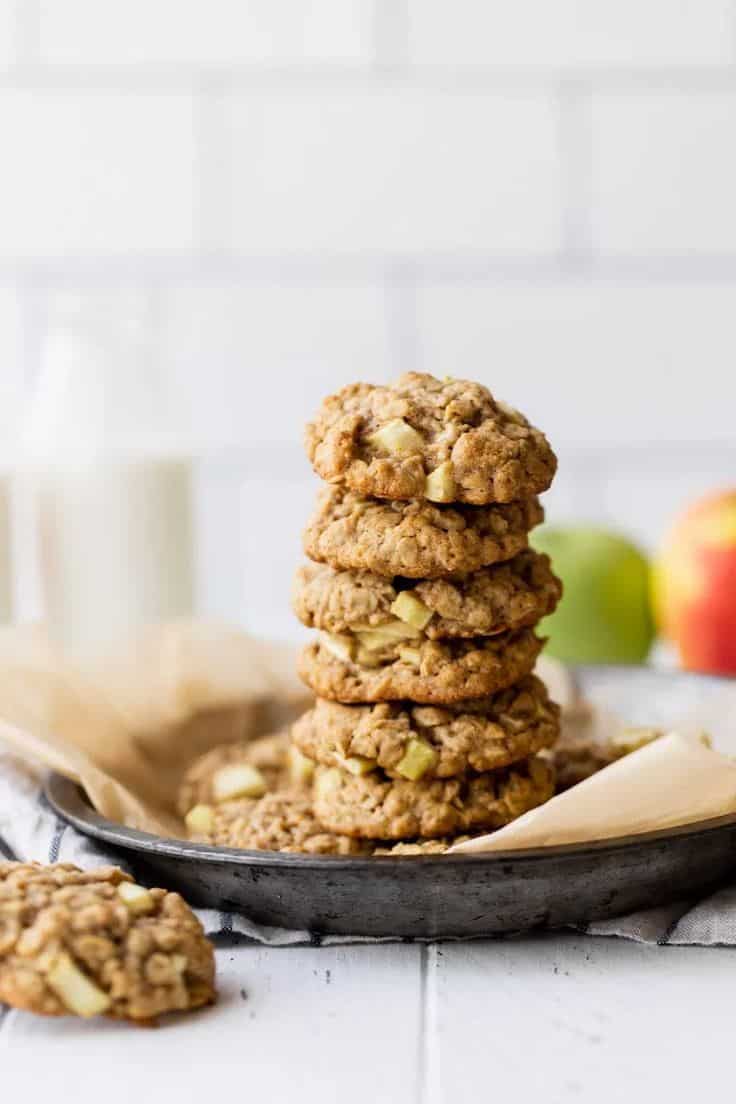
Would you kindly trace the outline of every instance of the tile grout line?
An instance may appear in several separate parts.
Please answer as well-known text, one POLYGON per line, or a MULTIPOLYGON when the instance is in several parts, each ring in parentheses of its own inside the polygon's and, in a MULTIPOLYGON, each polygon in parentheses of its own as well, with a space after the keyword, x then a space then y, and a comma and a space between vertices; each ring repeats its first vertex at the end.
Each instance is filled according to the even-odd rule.
POLYGON ((416 296, 416 280, 410 269, 403 267, 389 266, 386 274, 384 287, 386 304, 386 322, 389 357, 392 372, 398 374, 404 372, 421 370, 421 340, 418 323, 416 296))
POLYGON ((222 169, 229 161, 222 116, 223 106, 219 91, 210 81, 202 80, 193 90, 193 122, 195 151, 193 170, 195 182, 195 194, 193 216, 193 238, 196 256, 220 249, 224 250, 229 237, 228 233, 231 211, 230 198, 226 183, 227 175, 222 169))
POLYGON ((47 293, 36 286, 34 282, 22 284, 18 289, 21 303, 22 333, 21 374, 26 395, 28 395, 35 384, 40 367, 44 334, 47 328, 48 314, 47 293))
POLYGON ((16 62, 16 68, 19 70, 26 66, 34 66, 38 64, 40 52, 40 9, 39 0, 16 0, 14 15, 14 26, 16 62))
POLYGON ((503 95, 509 93, 554 93, 563 82, 583 82, 604 93, 647 95, 653 92, 697 93, 703 91, 733 92, 736 85, 734 65, 618 68, 532 66, 521 67, 412 64, 409 59, 408 27, 403 0, 378 0, 374 25, 373 64, 342 63, 226 66, 173 64, 83 64, 43 63, 38 60, 38 25, 34 15, 33 0, 29 0, 29 7, 17 21, 18 60, 0 74, 0 88, 52 91, 135 91, 143 93, 187 93, 204 83, 219 93, 249 89, 305 89, 390 86, 503 95))
POLYGON ((604 457, 600 452, 585 463, 585 478, 577 477, 574 484, 574 508, 577 516, 583 519, 596 516, 602 504, 607 514, 609 509, 608 482, 606 475, 607 465, 604 457))
POLYGON ((427 1078, 427 994, 429 944, 423 942, 420 946, 419 963, 419 998, 418 1031, 416 1058, 416 1077, 415 1104, 426 1104, 427 1078))
MULTIPOLYGON (((41 616, 42 610, 40 567, 36 527, 33 520, 33 513, 21 483, 17 483, 11 494, 11 508, 12 516, 10 553, 13 565, 13 601, 16 614, 34 621, 41 616)), ((21 427, 25 420, 27 408, 37 382, 42 360, 44 336, 48 326, 49 306, 49 291, 30 280, 20 282, 17 287, 21 316, 21 341, 18 362, 23 390, 22 402, 21 427)), ((21 428, 20 439, 24 436, 21 428)))
POLYGON ((407 0, 373 0, 373 57, 374 73, 384 75, 403 73, 408 69, 408 7, 407 0))
POLYGON ((580 82, 563 82, 558 93, 558 138, 562 172, 562 219, 563 255, 575 267, 589 267, 593 259, 592 204, 593 153, 591 123, 591 88, 580 82))
MULTIPOLYGON (((359 283, 384 281, 387 271, 394 271, 396 282, 422 284, 437 282, 459 285, 505 282, 561 285, 581 281, 580 265, 569 253, 515 255, 487 253, 409 254, 403 255, 317 252, 260 254, 232 253, 220 246, 215 249, 191 249, 178 254, 148 253, 126 255, 119 252, 34 259, 0 257, 0 285, 23 283, 41 292, 71 285, 126 287, 144 278, 157 283, 177 283, 196 286, 200 282, 252 281, 296 285, 321 281, 328 284, 337 279, 359 283)), ((624 279, 648 285, 673 286, 686 282, 732 282, 736 280, 736 255, 704 254, 661 258, 653 255, 591 255, 585 270, 585 279, 601 286, 624 279)), ((200 236, 222 236, 221 228, 197 231, 200 236)))
POLYGON ((442 949, 441 944, 433 942, 422 944, 422 971, 420 981, 421 1010, 420 1029, 420 1043, 417 1086, 417 1104, 435 1104, 442 1100, 441 1069, 441 1052, 438 1023, 438 981, 441 968, 442 949))

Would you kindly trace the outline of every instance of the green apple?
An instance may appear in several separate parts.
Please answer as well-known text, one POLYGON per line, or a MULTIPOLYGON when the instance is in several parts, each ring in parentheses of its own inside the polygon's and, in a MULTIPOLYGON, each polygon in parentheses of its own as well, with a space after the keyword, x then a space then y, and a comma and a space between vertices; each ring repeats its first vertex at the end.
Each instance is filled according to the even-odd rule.
POLYGON ((587 663, 639 663, 646 659, 655 636, 650 601, 650 569, 645 555, 630 541, 615 533, 592 527, 566 527, 544 526, 533 535, 532 542, 535 548, 549 555, 554 569, 564 583, 564 595, 556 611, 541 622, 540 632, 549 636, 548 653, 566 661, 587 663))

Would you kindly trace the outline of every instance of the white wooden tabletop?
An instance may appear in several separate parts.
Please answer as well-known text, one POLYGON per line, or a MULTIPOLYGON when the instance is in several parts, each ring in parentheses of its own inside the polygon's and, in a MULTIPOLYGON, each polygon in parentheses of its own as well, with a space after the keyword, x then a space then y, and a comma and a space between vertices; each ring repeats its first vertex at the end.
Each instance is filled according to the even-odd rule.
POLYGON ((0 1021, 0 1099, 34 1104, 56 1100, 85 1104, 145 1104, 149 1101, 214 1104, 222 1100, 352 1104, 463 1104, 467 1101, 581 1101, 602 1104, 644 1100, 674 1104, 700 1098, 727 1099, 733 1095, 734 995, 736 988, 736 955, 729 949, 658 948, 617 940, 563 934, 457 944, 274 948, 250 946, 218 950, 220 1004, 193 1016, 169 1019, 157 1029, 142 1029, 107 1021, 45 1020, 8 1010, 0 1021))

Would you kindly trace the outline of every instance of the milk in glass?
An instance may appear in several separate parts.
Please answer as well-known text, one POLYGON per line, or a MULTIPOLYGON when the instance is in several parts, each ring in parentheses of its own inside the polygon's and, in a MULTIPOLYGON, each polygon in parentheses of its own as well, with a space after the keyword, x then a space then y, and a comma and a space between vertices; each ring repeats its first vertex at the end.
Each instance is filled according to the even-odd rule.
POLYGON ((11 620, 12 612, 12 580, 11 555, 10 502, 10 481, 8 476, 0 472, 0 624, 11 620))
POLYGON ((135 342, 112 326, 55 332, 47 342, 29 423, 28 440, 38 504, 41 580, 45 615, 51 632, 69 651, 84 655, 116 643, 148 624, 191 614, 194 604, 192 461, 182 450, 168 421, 166 397, 158 372, 140 356, 135 342))

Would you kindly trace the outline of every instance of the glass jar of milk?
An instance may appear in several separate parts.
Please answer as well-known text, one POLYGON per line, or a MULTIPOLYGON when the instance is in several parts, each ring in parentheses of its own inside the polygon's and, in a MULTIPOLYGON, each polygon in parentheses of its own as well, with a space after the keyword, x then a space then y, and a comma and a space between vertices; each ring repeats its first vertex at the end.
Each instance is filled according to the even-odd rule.
POLYGON ((14 514, 13 503, 14 470, 17 459, 17 439, 23 406, 23 369, 20 359, 11 359, 0 364, 0 625, 12 620, 14 612, 14 599, 15 581, 13 575, 13 554, 14 548, 12 519, 14 514))
POLYGON ((0 624, 11 621, 12 615, 12 588, 11 535, 10 512, 10 478, 6 471, 0 470, 0 624))
POLYGON ((27 430, 27 444, 36 495, 42 602, 49 631, 67 650, 83 657, 122 640, 146 625, 192 614, 194 605, 193 464, 172 427, 164 380, 147 355, 137 324, 99 317, 54 328, 45 343, 38 383, 32 399, 27 430))

